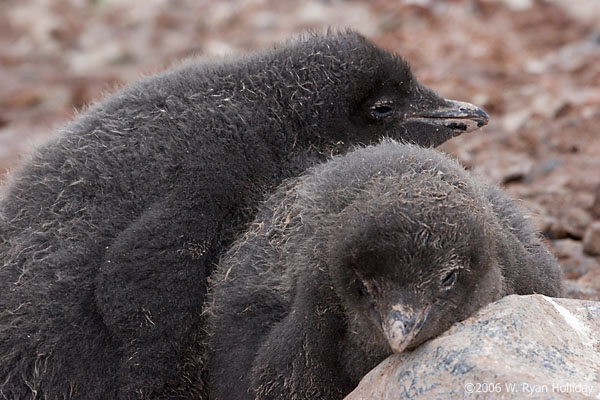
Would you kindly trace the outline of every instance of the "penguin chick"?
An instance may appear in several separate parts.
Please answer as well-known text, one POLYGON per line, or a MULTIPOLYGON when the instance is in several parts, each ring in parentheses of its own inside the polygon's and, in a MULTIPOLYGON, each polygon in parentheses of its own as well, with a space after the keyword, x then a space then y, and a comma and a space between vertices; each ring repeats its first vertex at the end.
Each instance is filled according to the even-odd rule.
POLYGON ((0 207, 0 395, 11 399, 46 398, 126 399, 131 398, 187 398, 200 396, 203 384, 198 379, 202 325, 201 310, 205 299, 207 274, 244 224, 250 221, 263 194, 331 153, 344 152, 351 143, 371 143, 386 135, 426 146, 440 144, 451 137, 486 123, 488 117, 475 106, 443 99, 416 81, 405 61, 377 47, 355 32, 309 35, 273 49, 235 59, 225 59, 212 62, 193 60, 166 72, 136 82, 90 108, 62 130, 53 141, 38 150, 13 176, 0 207))
POLYGON ((432 150, 388 141, 377 146, 364 148, 315 167, 299 178, 285 182, 264 204, 248 232, 238 240, 224 256, 214 274, 206 309, 210 339, 207 373, 211 399, 340 399, 350 392, 367 372, 389 355, 411 349, 443 332, 454 323, 465 319, 481 307, 509 294, 541 293, 550 296, 561 295, 561 274, 556 261, 543 246, 522 213, 499 189, 475 181, 458 163, 432 150))

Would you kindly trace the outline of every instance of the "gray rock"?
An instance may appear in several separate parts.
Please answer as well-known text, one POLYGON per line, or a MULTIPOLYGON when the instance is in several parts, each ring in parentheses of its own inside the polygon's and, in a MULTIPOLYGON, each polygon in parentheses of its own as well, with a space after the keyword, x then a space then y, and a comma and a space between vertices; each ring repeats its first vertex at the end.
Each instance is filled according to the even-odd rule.
POLYGON ((600 398, 600 302, 585 301, 570 299, 555 299, 539 295, 523 296, 511 295, 489 305, 470 318, 455 325, 441 336, 426 343, 412 352, 393 355, 385 360, 368 374, 345 400, 372 399, 397 399, 504 398, 563 399, 600 398))

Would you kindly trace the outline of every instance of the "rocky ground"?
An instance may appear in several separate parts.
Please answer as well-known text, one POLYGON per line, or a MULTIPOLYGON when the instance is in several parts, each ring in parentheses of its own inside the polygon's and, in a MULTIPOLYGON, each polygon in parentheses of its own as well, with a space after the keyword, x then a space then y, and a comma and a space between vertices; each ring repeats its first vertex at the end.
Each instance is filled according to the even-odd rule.
POLYGON ((455 324, 447 331, 411 351, 392 355, 366 375, 358 387, 343 400, 460 399, 504 400, 508 399, 567 400, 600 398, 600 349, 595 345, 600 338, 600 323, 598 302, 569 299, 553 299, 540 295, 521 296, 511 295, 484 307, 466 320, 455 324))
POLYGON ((126 2, 103 0, 5 0, 0 3, 0 170, 7 171, 37 144, 47 140, 55 128, 70 119, 78 110, 124 83, 161 69, 180 58, 196 54, 212 56, 261 48, 309 28, 353 27, 384 47, 397 52, 410 61, 419 79, 448 97, 473 102, 489 111, 492 120, 484 130, 457 138, 442 147, 454 155, 475 172, 505 186, 506 190, 532 211, 532 217, 564 269, 568 297, 600 300, 600 8, 597 0, 378 0, 367 2, 336 0, 282 2, 274 0, 204 1, 133 0, 126 2))

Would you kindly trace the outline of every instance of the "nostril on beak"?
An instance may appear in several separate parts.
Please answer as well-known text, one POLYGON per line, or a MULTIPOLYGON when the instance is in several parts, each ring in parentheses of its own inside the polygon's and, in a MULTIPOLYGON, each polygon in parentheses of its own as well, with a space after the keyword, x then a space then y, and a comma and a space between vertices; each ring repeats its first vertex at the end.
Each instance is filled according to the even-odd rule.
POLYGON ((389 318, 396 324, 400 325, 400 327, 404 334, 407 334, 413 327, 416 321, 417 315, 413 315, 411 318, 407 319, 405 314, 399 311, 394 310, 389 314, 389 318))

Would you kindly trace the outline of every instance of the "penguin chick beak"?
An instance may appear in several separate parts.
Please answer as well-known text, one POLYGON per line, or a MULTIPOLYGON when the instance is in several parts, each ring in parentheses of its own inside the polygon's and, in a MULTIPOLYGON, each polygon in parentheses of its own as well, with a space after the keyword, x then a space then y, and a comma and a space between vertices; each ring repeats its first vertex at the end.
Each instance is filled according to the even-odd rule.
POLYGON ((394 353, 401 353, 411 345, 423 326, 427 318, 429 311, 429 304, 417 312, 415 312, 403 305, 398 305, 392 306, 392 311, 389 312, 383 323, 383 330, 386 337, 391 348, 394 353))
POLYGON ((470 103, 451 100, 445 100, 445 105, 437 109, 421 110, 406 116, 406 121, 420 122, 433 125, 443 126, 454 131, 458 134, 473 131, 487 124, 489 120, 488 114, 478 107, 470 103))

